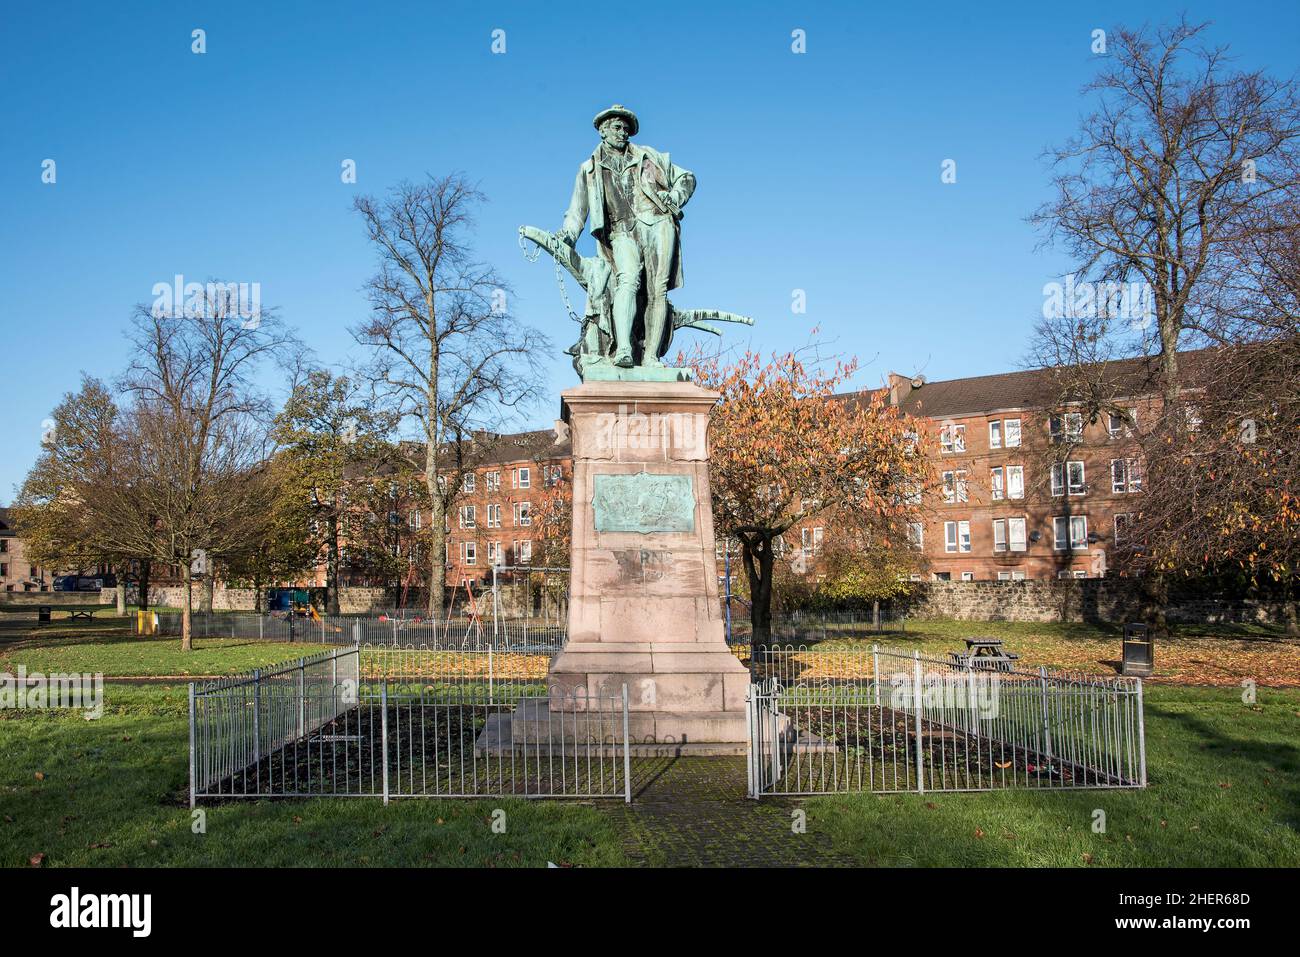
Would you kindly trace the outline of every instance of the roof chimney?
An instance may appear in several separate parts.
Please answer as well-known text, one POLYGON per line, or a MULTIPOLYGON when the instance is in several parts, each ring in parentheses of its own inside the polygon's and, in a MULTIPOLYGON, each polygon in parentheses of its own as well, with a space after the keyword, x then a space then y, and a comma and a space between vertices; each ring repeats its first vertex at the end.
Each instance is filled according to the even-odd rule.
POLYGON ((889 388, 889 400, 891 405, 898 406, 909 396, 912 391, 919 389, 926 383, 923 375, 905 376, 892 371, 888 374, 889 388))

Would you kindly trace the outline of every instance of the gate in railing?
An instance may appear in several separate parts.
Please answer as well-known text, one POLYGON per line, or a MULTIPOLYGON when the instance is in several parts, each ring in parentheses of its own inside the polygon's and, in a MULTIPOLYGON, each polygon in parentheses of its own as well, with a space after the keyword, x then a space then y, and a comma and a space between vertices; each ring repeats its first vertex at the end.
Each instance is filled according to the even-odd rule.
POLYGON ((1147 784, 1141 680, 1010 670, 991 671, 875 646, 870 652, 769 649, 756 661, 747 705, 750 728, 749 791, 751 797, 866 791, 965 791, 1010 788, 1133 788, 1147 784))

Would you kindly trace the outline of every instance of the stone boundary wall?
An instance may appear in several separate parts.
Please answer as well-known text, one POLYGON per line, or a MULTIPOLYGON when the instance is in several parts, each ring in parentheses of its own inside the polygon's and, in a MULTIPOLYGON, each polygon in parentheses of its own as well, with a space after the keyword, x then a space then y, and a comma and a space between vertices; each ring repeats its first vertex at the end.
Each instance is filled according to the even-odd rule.
MULTIPOLYGON (((1139 583, 1132 579, 1091 579, 951 582, 922 582, 906 607, 907 616, 919 619, 948 618, 973 621, 1080 622, 1097 621, 1115 623, 1138 620, 1141 604, 1139 583)), ((1165 614, 1171 623, 1207 624, 1236 623, 1284 624, 1294 612, 1285 602, 1172 594, 1165 614)))
POLYGON ((100 591, 79 592, 61 591, 29 592, 0 592, 0 605, 18 606, 35 608, 42 605, 49 605, 54 607, 67 606, 84 606, 99 607, 103 605, 116 605, 116 594, 114 589, 104 589, 100 591))
MULTIPOLYGON (((391 607, 392 603, 388 596, 387 590, 381 587, 358 587, 340 589, 340 613, 345 614, 358 614, 391 607)), ((213 609, 219 611, 245 611, 252 612, 255 608, 255 591, 249 588, 231 588, 218 584, 214 590, 213 609)), ((150 588, 150 603, 155 606, 182 607, 184 602, 184 586, 157 586, 150 588)), ((115 589, 103 589, 90 603, 114 604, 116 600, 115 589)), ((197 611, 202 605, 203 587, 197 583, 192 586, 193 608, 197 611)), ((137 599, 136 586, 128 586, 127 602, 134 605, 137 599)), ((46 593, 47 597, 52 594, 65 593, 46 593)))

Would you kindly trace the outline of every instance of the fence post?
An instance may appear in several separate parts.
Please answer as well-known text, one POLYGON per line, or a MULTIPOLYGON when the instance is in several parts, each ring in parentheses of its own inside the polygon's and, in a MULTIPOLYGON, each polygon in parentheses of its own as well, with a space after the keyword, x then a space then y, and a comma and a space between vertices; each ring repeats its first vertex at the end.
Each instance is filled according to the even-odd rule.
POLYGON ((622 688, 623 734, 623 750, 624 780, 625 784, 624 791, 625 803, 631 804, 630 752, 629 743, 629 700, 627 683, 623 683, 622 688))
POLYGON ((758 789, 755 779, 755 772, 756 764, 754 751, 757 738, 755 732, 755 719, 754 686, 752 682, 747 689, 745 702, 746 706, 746 723, 748 738, 748 746, 746 752, 748 797, 752 799, 758 799, 758 789))
POLYGON ((489 643, 488 650, 488 670, 489 692, 489 706, 494 705, 494 659, 493 646, 489 643))
POLYGON ((1147 774, 1145 744, 1143 696, 1143 683, 1141 678, 1136 678, 1137 688, 1136 692, 1137 714, 1138 750, 1139 758, 1139 782, 1141 787, 1147 787, 1147 774))
POLYGON ((195 754, 196 734, 196 696, 195 683, 190 682, 188 695, 189 709, 189 775, 190 809, 194 809, 196 805, 196 758, 195 754))
POLYGON ((298 689, 299 708, 298 721, 298 737, 301 738, 305 735, 305 711, 306 707, 305 692, 305 658, 300 658, 298 670, 299 674, 298 689))
POLYGON ((1048 762, 1053 763, 1054 759, 1052 745, 1047 697, 1047 674, 1045 666, 1040 666, 1039 670, 1040 682, 1040 694, 1042 725, 1044 738, 1044 747, 1048 762))
POLYGON ((265 617, 262 613, 258 615, 259 631, 259 640, 264 640, 264 627, 265 617))
POLYGON ((254 765, 260 763, 260 669, 255 668, 253 672, 254 684, 254 712, 253 716, 254 734, 254 765))
POLYGON ((385 675, 381 683, 381 732, 382 754, 383 805, 389 805, 388 752, 387 679, 385 675))
MULTIPOLYGON (((395 647, 397 644, 397 622, 394 618, 391 622, 392 626, 392 643, 395 647)), ((435 635, 435 643, 436 641, 436 633, 435 635)))
POLYGON ((879 671, 879 648, 878 644, 873 644, 872 649, 873 675, 873 698, 874 702, 878 707, 881 703, 880 698, 879 671))
POLYGON ((923 704, 921 664, 919 650, 915 650, 914 655, 914 683, 913 700, 915 715, 915 725, 916 743, 915 752, 917 789, 920 794, 925 793, 923 765, 922 714, 923 704))

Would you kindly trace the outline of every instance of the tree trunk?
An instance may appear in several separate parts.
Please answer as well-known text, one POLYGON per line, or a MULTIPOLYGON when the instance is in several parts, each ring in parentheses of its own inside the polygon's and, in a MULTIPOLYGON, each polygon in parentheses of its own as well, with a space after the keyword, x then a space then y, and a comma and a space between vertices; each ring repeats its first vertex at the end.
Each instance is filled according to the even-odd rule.
POLYGON ((182 625, 181 648, 184 652, 192 650, 192 572, 187 560, 183 560, 181 565, 183 582, 184 602, 182 609, 182 625))
POLYGON ((337 515, 331 515, 327 520, 328 534, 327 549, 326 588, 326 614, 334 616, 340 616, 339 573, 339 523, 337 515))
POLYGON ((770 537, 758 535, 751 540, 742 537, 742 556, 749 581, 751 597, 751 608, 752 647, 756 650, 772 645, 771 607, 773 567, 772 542, 770 537))
POLYGON ((151 563, 148 559, 140 562, 140 571, 138 579, 138 586, 137 607, 141 610, 147 610, 149 607, 149 581, 151 569, 151 563))
POLYGON ((201 599, 200 610, 206 613, 211 613, 213 609, 214 599, 215 582, 213 574, 209 573, 204 576, 202 587, 202 595, 201 599))
POLYGON ((254 603, 254 612, 260 615, 264 612, 265 596, 264 584, 258 575, 253 577, 254 603))
POLYGON ((1168 600, 1168 584, 1164 574, 1156 570, 1150 570, 1142 577, 1141 598, 1141 617, 1148 627, 1149 637, 1153 639, 1163 639, 1169 636, 1166 614, 1166 608, 1168 600))
POLYGON ((438 619, 442 616, 445 593, 445 562, 446 556, 445 505, 437 486, 436 459, 431 442, 427 460, 427 485, 431 499, 431 510, 432 536, 431 553, 428 557, 429 565, 427 613, 430 618, 438 619))

